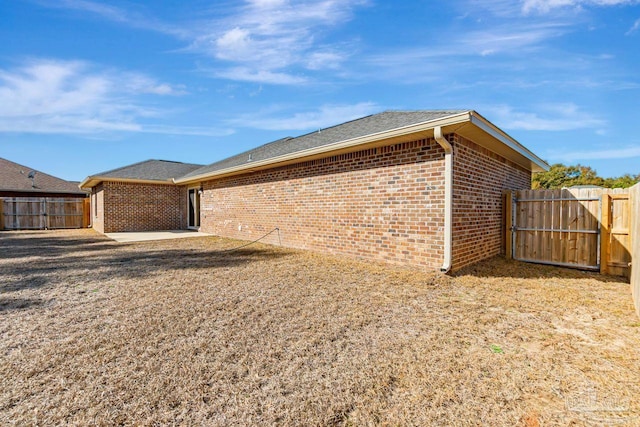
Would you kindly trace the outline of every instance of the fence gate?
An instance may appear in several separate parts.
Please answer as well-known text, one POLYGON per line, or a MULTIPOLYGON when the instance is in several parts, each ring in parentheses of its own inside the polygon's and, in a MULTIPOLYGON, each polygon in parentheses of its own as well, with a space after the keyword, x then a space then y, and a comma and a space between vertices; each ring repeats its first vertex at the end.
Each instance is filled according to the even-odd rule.
POLYGON ((581 190, 577 195, 564 190, 531 190, 517 191, 512 201, 512 223, 511 227, 512 257, 517 260, 595 270, 600 270, 600 216, 601 202, 600 195, 593 190, 581 190))
POLYGON ((85 213, 88 205, 86 199, 40 198, 5 198, 0 200, 0 229, 11 230, 46 229, 75 228, 82 228, 88 226, 85 213))
POLYGON ((625 276, 629 274, 630 250, 629 228, 630 214, 629 195, 626 189, 581 188, 577 189, 545 190, 521 190, 506 193, 505 205, 506 225, 506 254, 516 260, 599 271, 605 273, 625 276))

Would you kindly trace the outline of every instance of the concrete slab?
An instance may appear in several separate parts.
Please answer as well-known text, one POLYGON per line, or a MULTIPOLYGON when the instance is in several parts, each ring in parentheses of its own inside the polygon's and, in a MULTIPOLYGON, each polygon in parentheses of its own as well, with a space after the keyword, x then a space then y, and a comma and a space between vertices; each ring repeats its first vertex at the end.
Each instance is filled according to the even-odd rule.
POLYGON ((118 242, 124 243, 171 239, 186 238, 210 236, 212 234, 191 230, 168 230, 164 231, 138 232, 129 232, 107 233, 104 235, 118 242))

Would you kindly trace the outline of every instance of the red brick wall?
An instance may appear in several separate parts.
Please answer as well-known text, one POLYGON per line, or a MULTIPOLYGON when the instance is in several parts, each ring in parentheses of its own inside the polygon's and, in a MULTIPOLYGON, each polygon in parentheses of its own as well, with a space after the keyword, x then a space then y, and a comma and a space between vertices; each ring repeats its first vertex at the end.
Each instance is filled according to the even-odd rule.
MULTIPOLYGON (((120 182, 104 182, 102 185, 104 212, 103 228, 102 232, 147 231, 182 229, 186 228, 186 188, 173 185, 153 184, 140 184, 120 182)), ((96 230, 100 231, 97 225, 96 230)))
MULTIPOLYGON (((443 255, 444 155, 443 149, 432 139, 350 153, 254 173, 205 182, 202 203, 201 230, 222 236, 247 240, 257 239, 276 227, 280 227, 280 238, 284 246, 309 249, 395 263, 419 265, 435 268, 441 266, 443 255)), ((277 244, 279 238, 274 234, 264 241, 277 244)))
POLYGON ((453 269, 457 270, 463 267, 500 253, 502 242, 502 189, 529 189, 531 185, 531 172, 472 142, 456 135, 451 140, 454 147, 453 168, 454 172, 453 185, 453 220, 452 249, 453 269))

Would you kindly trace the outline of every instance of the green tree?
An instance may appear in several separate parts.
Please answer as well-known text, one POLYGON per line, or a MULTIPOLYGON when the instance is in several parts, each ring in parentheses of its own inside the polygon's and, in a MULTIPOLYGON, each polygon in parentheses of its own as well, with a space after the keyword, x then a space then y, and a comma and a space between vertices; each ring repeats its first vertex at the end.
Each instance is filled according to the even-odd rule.
POLYGON ((610 188, 627 188, 634 185, 640 181, 640 174, 635 175, 627 174, 619 177, 611 178, 603 178, 598 176, 596 171, 589 166, 577 165, 566 165, 558 163, 551 166, 549 171, 534 174, 532 180, 532 189, 555 189, 580 185, 595 185, 610 188))
POLYGON ((532 181, 532 188, 553 189, 578 185, 590 185, 605 186, 605 180, 597 175, 597 172, 588 166, 578 165, 568 166, 558 163, 551 166, 549 171, 534 174, 532 181))
POLYGON ((626 174, 622 176, 615 178, 605 178, 605 187, 612 188, 627 188, 632 186, 639 182, 640 182, 640 174, 634 176, 630 174, 626 174))

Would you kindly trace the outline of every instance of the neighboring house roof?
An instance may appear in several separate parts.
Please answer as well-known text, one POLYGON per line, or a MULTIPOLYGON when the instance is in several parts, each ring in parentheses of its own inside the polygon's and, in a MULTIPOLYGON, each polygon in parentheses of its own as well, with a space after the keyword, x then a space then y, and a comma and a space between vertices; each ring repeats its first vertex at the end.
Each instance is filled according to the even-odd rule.
POLYGON ((86 193, 79 188, 76 183, 67 181, 23 165, 18 164, 0 157, 0 191, 4 192, 25 193, 41 193, 72 194, 85 195, 86 193), (33 179, 29 177, 30 173, 33 177, 33 179))
POLYGON ((191 164, 172 161, 151 159, 93 175, 86 178, 80 185, 82 188, 89 188, 94 186, 103 181, 124 181, 172 184, 174 179, 185 175, 204 166, 197 164, 191 164))
POLYGON ((272 142, 193 171, 181 177, 176 178, 175 182, 181 184, 214 177, 273 167, 307 159, 317 158, 342 151, 351 151, 391 142, 405 142, 413 139, 433 137, 433 129, 437 126, 442 126, 444 132, 455 132, 498 153, 530 170, 537 171, 548 170, 548 164, 473 110, 426 110, 424 111, 388 111, 365 117, 293 138, 289 137, 272 142))

